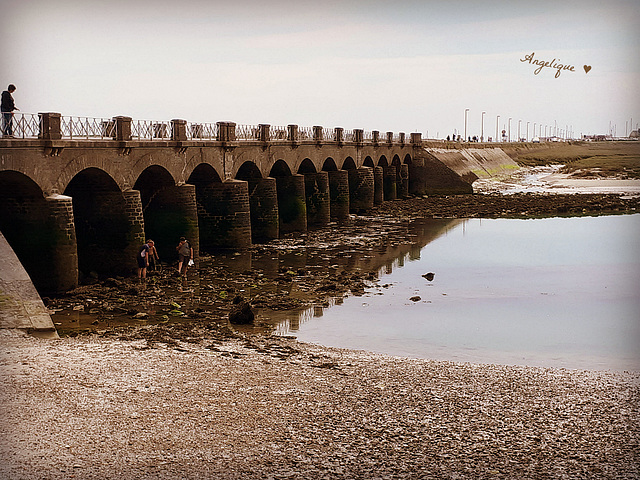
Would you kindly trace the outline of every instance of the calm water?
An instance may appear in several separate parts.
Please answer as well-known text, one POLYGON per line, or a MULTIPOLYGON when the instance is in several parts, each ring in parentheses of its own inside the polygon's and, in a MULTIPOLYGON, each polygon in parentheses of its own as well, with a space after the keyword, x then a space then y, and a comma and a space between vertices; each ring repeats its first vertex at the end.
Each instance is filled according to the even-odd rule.
POLYGON ((323 309, 311 309, 299 320, 287 322, 281 326, 280 332, 295 335, 302 341, 340 347, 362 349, 395 355, 458 361, 593 369, 640 370, 640 215, 540 219, 536 220, 476 219, 454 222, 442 230, 442 220, 436 220, 433 229, 427 220, 417 226, 432 240, 423 247, 402 255, 382 269, 379 286, 362 297, 349 297, 338 305, 323 309), (421 276, 433 271, 436 277, 430 282, 421 276))

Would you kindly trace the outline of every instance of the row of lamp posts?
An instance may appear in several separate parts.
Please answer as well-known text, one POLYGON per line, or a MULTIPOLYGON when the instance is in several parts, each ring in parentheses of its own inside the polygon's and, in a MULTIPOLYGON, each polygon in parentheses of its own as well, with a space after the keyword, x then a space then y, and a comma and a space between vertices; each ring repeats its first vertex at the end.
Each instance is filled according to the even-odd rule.
MULTIPOLYGON (((469 108, 464 109, 464 139, 467 140, 467 123, 469 108)), ((484 117, 486 112, 482 110, 481 123, 481 132, 480 141, 484 143, 484 117)), ((511 123, 512 117, 508 117, 507 130, 506 134, 508 143, 511 141, 511 123)), ((500 115, 497 115, 496 122, 496 133, 495 142, 500 138, 499 123, 500 115)), ((522 120, 518 120, 518 142, 521 137, 521 126, 522 120)), ((569 126, 567 126, 564 131, 565 138, 571 138, 570 133, 569 126)), ((528 141, 529 133, 529 126, 531 122, 527 121, 526 124, 526 138, 528 141)), ((554 136, 558 136, 557 121, 554 121, 554 136)), ((536 137, 535 133, 537 122, 533 122, 533 136, 536 137)), ((542 123, 539 124, 540 132, 538 136, 542 136, 542 123)), ((545 139, 547 136, 547 129, 548 125, 545 125, 545 139)), ((549 134, 551 134, 551 127, 549 130, 549 134)), ((563 129, 560 130, 562 136, 563 129)))

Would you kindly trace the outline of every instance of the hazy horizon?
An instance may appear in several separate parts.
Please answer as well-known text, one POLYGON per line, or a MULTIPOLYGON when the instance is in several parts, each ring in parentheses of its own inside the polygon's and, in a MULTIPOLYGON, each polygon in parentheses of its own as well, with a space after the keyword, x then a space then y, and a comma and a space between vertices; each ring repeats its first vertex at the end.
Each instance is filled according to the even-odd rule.
POLYGON ((521 2, 425 1, 400 0, 394 3, 360 0, 315 2, 282 0, 267 2, 240 0, 233 2, 186 0, 179 3, 159 1, 0 0, 4 51, 0 87, 16 84, 15 101, 22 112, 56 111, 66 115, 105 117, 125 115, 138 119, 167 120, 178 118, 200 122, 233 121, 239 124, 314 125, 423 134, 423 138, 443 138, 456 132, 464 134, 465 109, 468 109, 467 136, 481 135, 484 110, 484 137, 495 136, 496 126, 507 129, 510 116, 512 138, 534 124, 553 125, 581 134, 607 134, 615 126, 617 136, 623 136, 640 122, 640 72, 639 47, 640 3, 634 0, 543 2, 527 5, 521 2), (524 59, 532 55, 534 60, 565 65, 564 71, 545 66, 535 75, 538 65, 524 59))

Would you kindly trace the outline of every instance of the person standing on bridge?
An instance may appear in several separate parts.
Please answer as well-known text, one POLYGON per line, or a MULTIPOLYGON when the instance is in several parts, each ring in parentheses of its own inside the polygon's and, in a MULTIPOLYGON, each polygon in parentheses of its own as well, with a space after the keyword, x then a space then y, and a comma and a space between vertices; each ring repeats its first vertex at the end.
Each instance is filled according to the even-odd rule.
POLYGON ((0 109, 2 113, 3 120, 2 131, 4 137, 13 138, 13 111, 18 109, 15 104, 12 94, 16 89, 15 85, 9 84, 7 90, 2 92, 0 109))
POLYGON ((193 249, 189 241, 185 237, 181 237, 178 245, 176 248, 178 255, 179 259, 178 264, 178 273, 186 278, 188 266, 192 264, 193 254, 193 249))

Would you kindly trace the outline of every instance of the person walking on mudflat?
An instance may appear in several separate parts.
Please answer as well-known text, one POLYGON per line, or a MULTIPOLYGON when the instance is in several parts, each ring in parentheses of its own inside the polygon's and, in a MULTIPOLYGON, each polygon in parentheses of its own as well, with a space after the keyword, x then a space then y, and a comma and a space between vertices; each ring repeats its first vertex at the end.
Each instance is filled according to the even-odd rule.
POLYGON ((148 270, 151 271, 156 271, 159 264, 159 256, 156 249, 155 245, 153 241, 152 240, 149 246, 149 252, 148 256, 149 262, 148 270))
POLYGON ((190 263, 193 258, 193 249, 189 241, 185 237, 181 237, 178 245, 176 248, 178 255, 179 259, 178 264, 178 273, 184 277, 186 277, 188 267, 190 263))
POLYGON ((1 99, 0 109, 2 113, 2 131, 4 137, 13 138, 13 111, 18 109, 15 104, 12 94, 16 89, 15 85, 9 84, 7 90, 2 92, 1 99))
POLYGON ((153 240, 147 240, 145 244, 140 247, 137 255, 138 271, 138 276, 141 281, 146 279, 146 272, 149 265, 149 260, 151 249, 155 248, 153 240))

